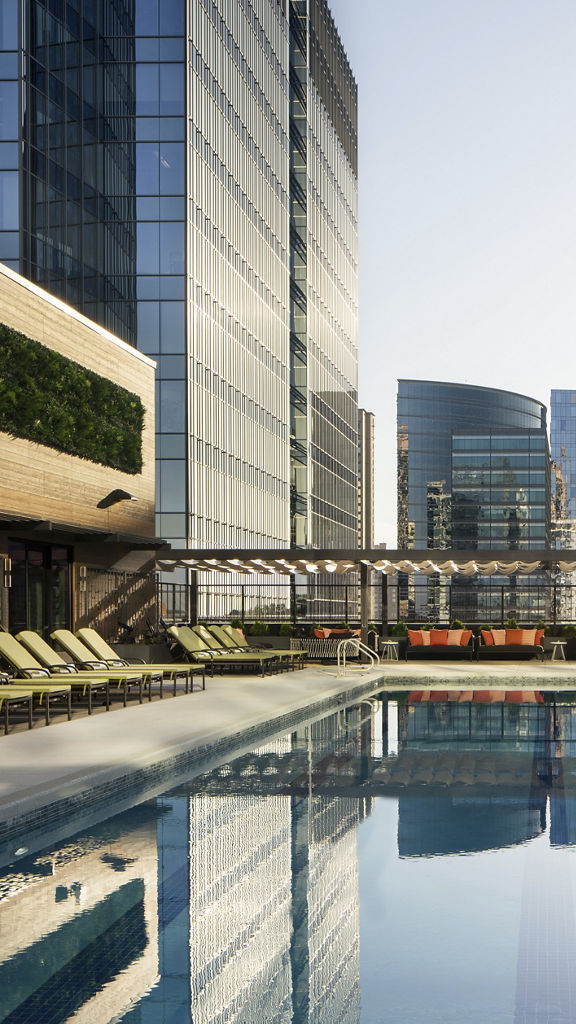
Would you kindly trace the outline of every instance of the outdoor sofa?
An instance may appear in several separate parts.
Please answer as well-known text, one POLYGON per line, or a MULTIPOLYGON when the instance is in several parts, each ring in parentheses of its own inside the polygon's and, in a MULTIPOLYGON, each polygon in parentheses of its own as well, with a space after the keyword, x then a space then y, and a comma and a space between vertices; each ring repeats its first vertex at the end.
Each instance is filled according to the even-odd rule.
POLYGON ((482 630, 477 647, 477 660, 525 660, 535 658, 543 660, 544 652, 542 644, 544 629, 503 629, 499 630, 482 630))
POLYGON ((404 660, 426 660, 433 659, 450 660, 456 658, 473 660, 475 653, 474 637, 471 630, 456 629, 454 630, 446 629, 432 630, 408 630, 408 636, 404 648, 404 660))

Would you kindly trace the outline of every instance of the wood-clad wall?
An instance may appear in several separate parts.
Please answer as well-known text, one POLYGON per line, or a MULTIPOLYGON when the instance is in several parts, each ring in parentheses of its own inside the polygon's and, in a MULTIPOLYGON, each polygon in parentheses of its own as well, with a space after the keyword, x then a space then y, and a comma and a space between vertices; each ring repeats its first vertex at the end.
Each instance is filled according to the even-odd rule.
POLYGON ((36 518, 74 526, 147 537, 154 537, 154 391, 155 369, 152 361, 0 264, 0 321, 95 372, 139 395, 145 408, 143 443, 143 468, 141 474, 131 475, 0 432, 0 512, 36 518), (135 496, 136 501, 124 501, 107 509, 98 509, 98 502, 117 487, 135 496))

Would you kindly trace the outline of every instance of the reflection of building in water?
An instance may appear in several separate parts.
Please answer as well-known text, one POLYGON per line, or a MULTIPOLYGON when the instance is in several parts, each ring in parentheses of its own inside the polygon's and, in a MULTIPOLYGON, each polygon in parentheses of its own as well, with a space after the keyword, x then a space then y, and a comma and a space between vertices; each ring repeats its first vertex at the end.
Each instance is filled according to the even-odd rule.
POLYGON ((190 963, 192 1014, 195 1024, 216 1024, 222 1021, 240 1021, 250 1024, 272 1021, 289 1023, 291 1019, 290 937, 291 929, 291 859, 290 796, 219 796, 196 793, 190 800, 190 963))
MULTIPOLYGON (((359 799, 324 796, 313 792, 303 759, 304 773, 297 779, 298 795, 234 795, 234 781, 229 779, 229 795, 197 793, 190 799, 190 887, 192 924, 190 942, 192 1016, 196 1024, 289 1022, 294 1019, 321 1024, 357 1024, 359 1013, 358 893, 356 831, 364 805, 359 799)), ((256 756, 312 750, 315 773, 332 759, 342 720, 335 716, 327 722, 318 723, 278 744, 257 750, 256 756)), ((344 758, 346 744, 344 736, 338 749, 344 758)))
POLYGON ((120 837, 108 823, 65 843, 58 849, 6 869, 0 877, 0 899, 2 918, 2 962, 0 966, 0 1020, 40 1022, 54 1024, 72 1020, 77 1024, 116 1020, 147 993, 158 979, 157 854, 155 823, 132 826, 124 817, 120 837))
MULTIPOLYGON (((558 846, 576 841, 573 811, 576 807, 576 787, 566 790, 574 775, 566 767, 566 760, 576 758, 576 706, 551 703, 507 704, 504 695, 492 703, 474 704, 471 693, 459 703, 457 693, 449 700, 405 705, 399 709, 399 758, 389 775, 391 782, 406 789, 399 794, 398 844, 400 856, 422 856, 505 847, 526 841, 546 831, 546 806, 550 796, 550 843, 558 846)), ((533 701, 544 699, 534 693, 533 701)))

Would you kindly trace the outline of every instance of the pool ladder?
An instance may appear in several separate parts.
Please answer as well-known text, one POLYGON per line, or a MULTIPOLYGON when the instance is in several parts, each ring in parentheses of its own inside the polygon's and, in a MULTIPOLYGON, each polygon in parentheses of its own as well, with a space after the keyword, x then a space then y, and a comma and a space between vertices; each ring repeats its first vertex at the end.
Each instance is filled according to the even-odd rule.
POLYGON ((339 642, 337 648, 337 674, 340 675, 346 668, 346 660, 347 646, 351 645, 358 654, 362 653, 369 657, 371 664, 371 668, 375 665, 380 665, 381 661, 379 655, 365 644, 359 639, 355 637, 354 638, 344 639, 339 642))

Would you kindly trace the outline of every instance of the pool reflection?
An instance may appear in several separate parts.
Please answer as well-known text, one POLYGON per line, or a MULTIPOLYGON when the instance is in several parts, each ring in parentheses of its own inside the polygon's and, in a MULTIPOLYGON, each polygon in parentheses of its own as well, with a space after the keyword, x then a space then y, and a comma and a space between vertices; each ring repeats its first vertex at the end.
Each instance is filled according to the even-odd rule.
MULTIPOLYGON (((394 981, 404 970, 397 960, 415 889, 407 888, 395 918, 391 911, 402 866, 523 847, 539 837, 555 848, 571 846, 576 841, 576 721, 572 695, 525 693, 522 703, 496 690, 477 700, 473 692, 430 694, 387 694, 303 726, 124 814, 116 816, 33 858, 23 859, 0 873, 0 928, 4 939, 0 969, 0 1018, 13 1024, 31 1019, 56 1024, 70 1020, 156 1024, 161 1021, 201 1024, 371 1024, 376 1021, 417 1019, 408 988, 394 997, 394 981), (373 877, 359 883, 359 834, 372 835, 373 877), (393 824, 396 849, 377 832, 378 805, 393 824), (360 900, 363 906, 362 975, 364 989, 361 1006, 360 900), (378 900, 379 885, 386 893, 385 914, 378 900), (387 981, 388 1003, 378 989, 387 981)), ((444 1020, 449 999, 457 1012, 457 998, 436 976, 438 1006, 427 996, 426 1020, 444 1020)), ((468 1010, 468 1019, 515 1020, 520 996, 508 1014, 491 1005, 489 1018, 468 1010)), ((423 936, 429 924, 418 919, 423 936)), ((407 950, 418 940, 410 933, 407 950)))

